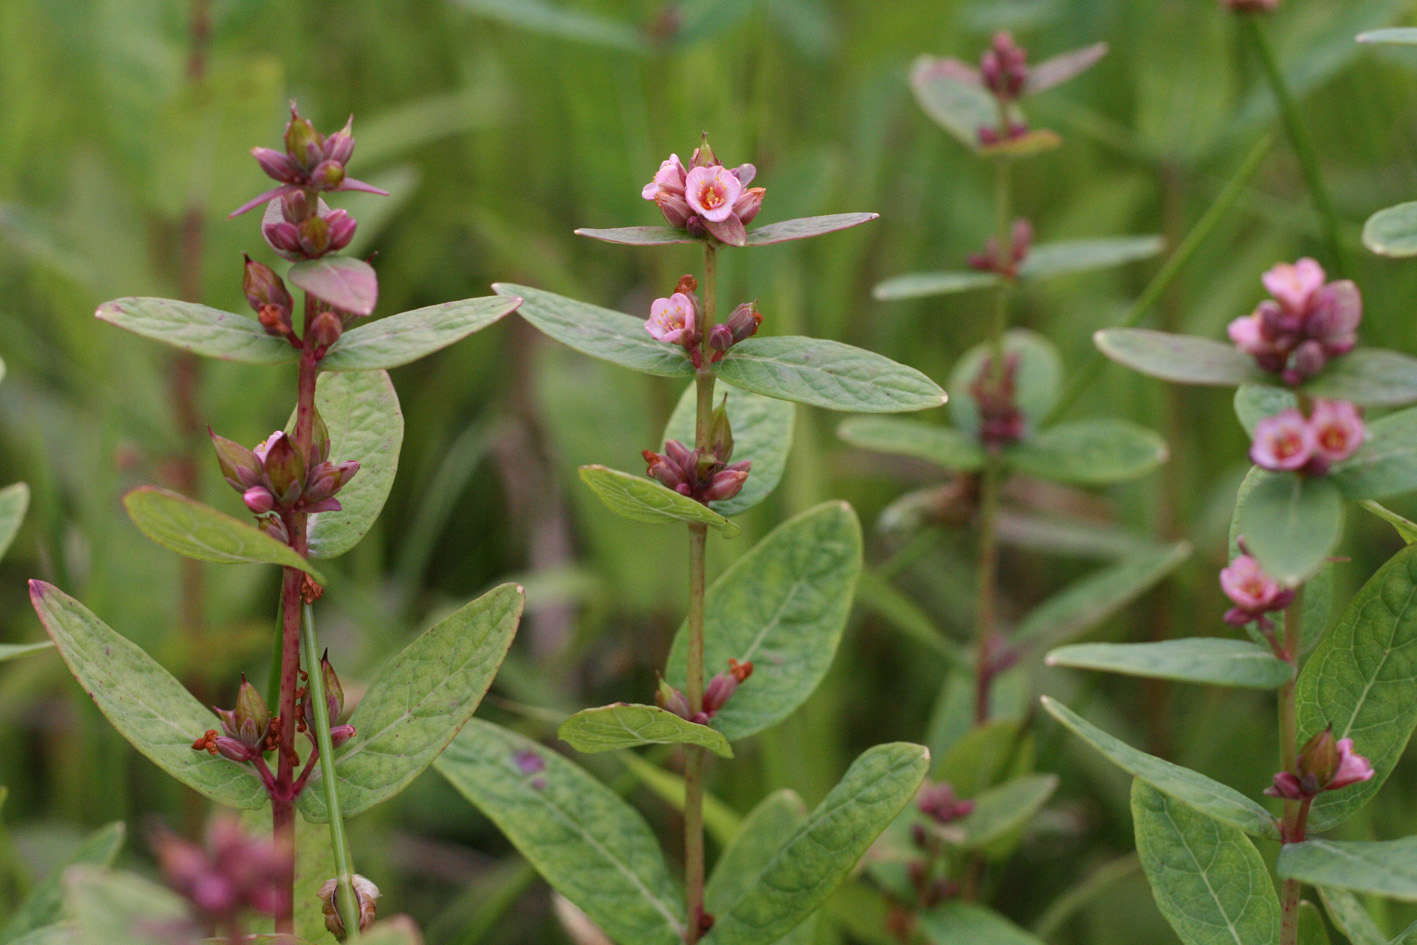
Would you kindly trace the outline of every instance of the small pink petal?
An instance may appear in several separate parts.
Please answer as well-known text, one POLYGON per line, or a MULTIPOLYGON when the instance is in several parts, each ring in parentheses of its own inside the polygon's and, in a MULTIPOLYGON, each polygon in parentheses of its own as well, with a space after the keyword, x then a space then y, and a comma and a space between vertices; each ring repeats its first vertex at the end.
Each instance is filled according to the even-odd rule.
POLYGON ((721 165, 696 167, 688 173, 685 186, 686 199, 691 207, 706 223, 721 222, 732 215, 734 205, 743 189, 739 179, 721 165))

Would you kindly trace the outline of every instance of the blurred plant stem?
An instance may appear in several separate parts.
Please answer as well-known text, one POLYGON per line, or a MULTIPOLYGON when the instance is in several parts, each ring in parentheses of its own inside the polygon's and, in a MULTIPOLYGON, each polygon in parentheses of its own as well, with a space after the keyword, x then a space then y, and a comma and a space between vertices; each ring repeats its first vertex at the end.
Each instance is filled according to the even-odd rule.
MULTIPOLYGON (((1295 687, 1299 658, 1303 601, 1303 588, 1301 584, 1285 610, 1281 656, 1291 664, 1295 672, 1278 693, 1281 772, 1298 772, 1298 738, 1295 687)), ((1280 945, 1298 945, 1298 909, 1300 898, 1300 881, 1286 878, 1282 883, 1280 945)), ((1309 801, 1306 797, 1304 801, 1285 799, 1281 837, 1286 844, 1303 841, 1309 801)))
POLYGON ((1318 157, 1300 119, 1298 108, 1279 65, 1272 46, 1258 16, 1242 15, 1237 17, 1241 31, 1256 54, 1279 108, 1287 136, 1296 155, 1306 187, 1318 213, 1333 268, 1339 278, 1346 278, 1349 272, 1348 261, 1340 239, 1338 218, 1320 171, 1318 157))

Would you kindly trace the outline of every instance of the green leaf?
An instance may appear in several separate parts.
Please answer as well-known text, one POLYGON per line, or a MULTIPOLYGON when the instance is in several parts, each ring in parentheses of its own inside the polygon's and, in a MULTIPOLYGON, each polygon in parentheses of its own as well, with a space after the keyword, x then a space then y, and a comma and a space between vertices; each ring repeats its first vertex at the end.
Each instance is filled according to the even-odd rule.
MULTIPOLYGON (((709 675, 726 669, 729 658, 754 662, 754 671, 713 719, 712 725, 733 742, 780 722, 811 695, 829 668, 846 622, 862 560, 862 538, 855 512, 844 502, 828 502, 808 510, 778 526, 720 576, 708 590, 705 605, 705 668, 709 675)), ((684 690, 688 641, 687 626, 681 626, 669 657, 665 676, 677 687, 684 690)))
POLYGON ((558 737, 583 754, 630 748, 653 744, 682 744, 703 747, 721 757, 730 758, 734 756, 728 742, 721 733, 705 725, 693 723, 657 706, 619 703, 579 711, 562 723, 558 730, 558 737))
POLYGON ((1340 932, 1349 939, 1351 945, 1388 945, 1388 940, 1380 931, 1367 911, 1350 891, 1319 885, 1317 889, 1330 919, 1340 932))
POLYGON ((1280 413, 1285 410, 1297 408, 1297 397, 1291 390, 1266 384, 1242 384, 1237 388, 1234 399, 1234 407, 1238 418, 1246 433, 1253 438, 1255 430, 1260 420, 1280 413))
POLYGON ((365 371, 398 367, 431 354, 493 324, 516 309, 519 301, 501 296, 491 296, 444 303, 389 316, 347 331, 328 350, 319 364, 326 371, 365 371))
POLYGON ((159 664, 137 646, 113 630, 75 600, 53 586, 39 581, 30 581, 31 602, 69 668, 103 714, 136 749, 180 781, 219 803, 248 810, 267 803, 266 791, 252 769, 204 751, 193 751, 191 743, 209 729, 218 727, 214 716, 159 664))
MULTIPOLYGON (((950 782, 960 795, 971 798, 983 793, 999 780, 1030 769, 1033 736, 1018 717, 994 717, 984 723, 966 729, 957 735, 944 752, 935 758, 932 779, 950 782)), ((955 685, 958 679, 967 687, 972 709, 973 679, 955 676, 946 685, 955 685)), ((1004 686, 996 685, 993 695, 997 698, 1004 686)), ((1017 714, 1017 706, 1010 705, 1006 711, 1017 714)), ((1026 697, 1017 702, 1027 702, 1026 697)))
MULTIPOLYGON (((474 713, 503 660, 517 628, 525 604, 521 586, 505 583, 461 608, 415 639, 382 670, 349 719, 357 733, 336 755, 340 802, 345 817, 352 817, 398 794, 439 755, 474 713)), ((320 782, 324 766, 320 766, 301 795, 298 806, 309 821, 323 823, 329 819, 320 782)))
POLYGON ((849 873, 874 840, 914 796, 928 770, 929 754, 923 747, 903 742, 877 746, 863 753, 810 816, 746 884, 746 892, 719 914, 711 931, 701 940, 707 945, 766 945, 774 942, 814 912, 849 873))
MULTIPOLYGON (((1017 328, 1006 333, 1003 339, 1004 356, 1018 356, 1015 402, 1028 424, 1038 423, 1056 403, 1061 377, 1061 363, 1056 348, 1045 338, 1035 332, 1017 328)), ((969 349, 958 361, 948 380, 949 387, 953 392, 949 411, 956 426, 967 434, 977 435, 979 428, 978 406, 971 390, 991 356, 991 345, 982 344, 969 349)))
POLYGON ((800 797, 792 790, 782 789, 764 798, 744 819, 739 830, 720 855, 707 882, 704 895, 705 907, 710 914, 717 915, 725 911, 751 890, 753 880, 767 863, 782 849, 807 820, 808 811, 800 797))
POLYGON ((1099 331, 1094 336, 1095 345, 1110 359, 1149 376, 1180 383, 1214 386, 1230 386, 1248 383, 1265 383, 1270 377, 1258 369, 1251 358, 1232 345, 1209 339, 1136 328, 1115 328, 1099 331))
POLYGON ((705 505, 649 478, 597 465, 580 467, 580 477, 612 511, 631 520, 658 524, 673 523, 698 523, 718 527, 726 537, 735 537, 740 531, 739 527, 705 505))
POLYGON ((1397 258, 1406 258, 1417 254, 1417 202, 1407 202, 1379 210, 1367 219, 1362 232, 1362 241, 1369 250, 1379 255, 1397 258))
POLYGON ((1042 945, 1041 941, 993 910, 978 903, 956 900, 920 912, 918 916, 920 930, 931 945, 1042 945))
POLYGON ((1352 500, 1377 499, 1417 490, 1417 408, 1411 408, 1381 418, 1367 425, 1367 438, 1355 455, 1332 469, 1330 476, 1345 498, 1352 500))
POLYGON ((1349 890, 1417 903, 1417 836, 1388 841, 1339 841, 1315 839, 1283 845, 1276 863, 1276 874, 1282 878, 1299 880, 1315 886, 1349 890))
POLYGON ((652 246, 705 243, 708 239, 692 236, 686 231, 674 229, 667 226, 635 226, 612 228, 577 228, 575 234, 610 243, 624 245, 652 246))
POLYGON ((1273 840, 1279 839, 1279 831, 1274 817, 1252 799, 1199 773, 1137 750, 1087 722, 1056 701, 1044 695, 1041 700, 1044 709, 1072 732, 1094 747, 1115 764, 1142 781, 1195 811, 1256 837, 1273 840))
POLYGON ((1323 372, 1303 385, 1303 390, 1312 396, 1351 401, 1361 406, 1402 406, 1417 401, 1417 358, 1390 350, 1360 348, 1333 360, 1323 372))
POLYGON ((66 917, 63 908, 63 874, 69 868, 80 863, 103 867, 111 866, 124 842, 127 827, 121 822, 113 822, 99 829, 87 837, 42 881, 32 889, 0 931, 0 943, 10 943, 33 931, 59 922, 66 917))
POLYGON ((95 313, 99 319, 144 336, 202 356, 254 364, 282 364, 297 360, 298 351, 286 341, 271 335, 254 319, 193 303, 159 298, 122 298, 102 304, 95 313))
POLYGON ((1411 544, 1417 541, 1417 524, 1373 501, 1369 500, 1359 503, 1364 509, 1393 526, 1396 531, 1405 544, 1411 544))
POLYGON ((1297 945, 1330 945, 1330 941, 1322 913, 1315 904, 1303 899, 1299 904, 1297 912, 1298 926, 1297 945))
MULTIPOLYGON (((311 556, 329 559, 350 551, 367 533, 384 507, 397 471, 404 431, 404 419, 394 385, 385 370, 322 374, 317 378, 316 407, 330 434, 330 460, 337 463, 352 460, 361 463, 358 473, 337 494, 342 510, 312 514, 308 521, 308 543, 311 556)), ((287 429, 294 430, 293 415, 287 429)))
POLYGON ((973 472, 983 468, 986 454, 977 439, 953 428, 911 419, 888 417, 855 417, 843 421, 838 428, 838 436, 852 445, 873 451, 922 459, 954 471, 973 472))
POLYGON ((1014 630, 1014 638, 1039 647, 1052 646, 1078 635, 1095 626, 1135 600, 1177 568, 1191 554, 1191 546, 1184 541, 1171 545, 1138 547, 1125 555, 1119 561, 1076 581, 1046 600, 1023 618, 1014 630))
POLYGON ((66 922, 61 924, 54 924, 37 929, 7 943, 5 945, 89 945, 80 941, 78 928, 72 923, 66 922))
POLYGON ((1190 638, 1149 643, 1090 643, 1063 647, 1048 654, 1047 665, 1100 670, 1128 675, 1213 685, 1265 689, 1276 689, 1292 678, 1293 672, 1288 663, 1275 657, 1268 648, 1247 641, 1219 638, 1190 638))
POLYGON ((1278 942, 1280 915, 1279 902, 1264 862, 1250 840, 1235 827, 1219 822, 1138 780, 1133 783, 1131 804, 1138 852, 1159 908, 1185 945, 1244 945, 1278 942))
POLYGON ((522 30, 573 42, 641 55, 649 51, 647 35, 630 24, 615 19, 593 15, 562 5, 555 5, 539 0, 458 0, 459 5, 472 12, 522 30))
POLYGON ((863 413, 885 413, 918 410, 943 405, 947 398, 943 390, 921 372, 874 353, 842 343, 814 338, 784 336, 751 338, 733 347, 719 364, 716 373, 725 382, 766 396, 831 409, 863 413))
POLYGON ((1341 492, 1329 478, 1305 478, 1296 474, 1262 471, 1254 481, 1243 502, 1236 504, 1235 528, 1245 539, 1246 545, 1265 571, 1278 580, 1292 587, 1313 575, 1322 567, 1341 537, 1343 510, 1341 492))
POLYGON ((566 758, 526 738, 474 718, 435 763, 436 769, 498 826, 552 887, 584 911, 619 945, 682 945, 683 898, 667 870, 658 842, 640 815, 615 793, 566 758))
POLYGON ((908 274, 891 278, 877 284, 872 291, 873 298, 882 301, 909 299, 959 293, 998 286, 1002 284, 999 276, 993 273, 972 271, 944 271, 938 272, 908 274))
POLYGON ((1032 247, 1019 268, 1019 277, 1026 280, 1122 265, 1157 255, 1165 248, 1164 238, 1157 235, 1144 236, 1129 236, 1047 243, 1032 247))
POLYGON ((0 644, 0 663, 15 659, 51 648, 53 644, 51 640, 28 644, 0 644))
POLYGON ((1113 418, 1094 418, 1061 424, 1013 444, 1006 449, 1007 463, 1017 471, 1051 481, 1082 485, 1103 485, 1132 480, 1150 472, 1168 459, 1167 444, 1158 434, 1129 421, 1113 418))
POLYGON ((644 321, 629 315, 591 305, 538 289, 512 284, 493 284, 493 290, 502 296, 523 298, 516 312, 543 333, 580 352, 648 374, 669 377, 693 376, 695 370, 682 347, 653 340, 646 330, 644 321))
POLYGON ((1406 45, 1417 45, 1417 28, 1394 27, 1373 30, 1360 33, 1355 40, 1360 43, 1380 43, 1406 45))
MULTIPOLYGON (((684 808, 686 791, 683 777, 649 762, 639 754, 624 752, 613 757, 637 780, 672 807, 682 812, 684 808)), ((737 834, 742 822, 740 815, 709 791, 705 791, 703 799, 704 824, 708 835, 721 846, 726 845, 737 834)))
POLYGON ((65 905, 78 924, 78 941, 88 945, 155 945, 154 929, 170 926, 190 929, 190 906, 176 894, 135 874, 80 865, 67 872, 63 879, 65 905))
POLYGON ((319 258, 297 262, 290 268, 287 277, 290 283, 334 307, 358 316, 367 316, 373 313, 378 298, 378 281, 374 270, 367 262, 348 256, 326 255, 319 258))
POLYGON ((747 232, 746 246, 768 245, 809 238, 850 228, 877 219, 879 214, 871 212, 853 212, 792 219, 762 226, 747 232))
POLYGON ((188 557, 220 563, 265 563, 300 569, 308 573, 320 584, 326 583, 324 577, 305 559, 288 546, 252 525, 169 490, 144 486, 131 491, 122 499, 130 517, 141 531, 159 544, 188 557))
POLYGON ((981 127, 996 128, 999 121, 998 106, 992 96, 982 87, 958 80, 939 70, 940 60, 923 55, 913 62, 910 80, 917 102, 930 118, 972 151, 980 148, 978 133, 981 127))
POLYGON ((19 529, 28 506, 30 496, 29 487, 24 483, 15 483, 0 490, 0 557, 7 551, 19 529))
MULTIPOLYGON (((727 386, 715 395, 716 402, 727 397, 727 410, 735 443, 732 462, 752 461, 750 473, 739 493, 730 499, 712 502, 712 509, 725 517, 740 514, 764 500, 780 482, 791 446, 796 410, 793 404, 727 386)), ((684 392, 665 429, 663 440, 676 439, 692 449, 695 442, 696 408, 696 383, 691 383, 684 392)))
POLYGON ((1417 545, 1406 547, 1382 566, 1360 589, 1302 667, 1295 690, 1301 743, 1332 723, 1335 738, 1353 737, 1356 751, 1369 759, 1377 775, 1371 780, 1320 795, 1313 803, 1309 820, 1313 830, 1323 831, 1346 819, 1374 795, 1394 768, 1417 725, 1417 700, 1412 699, 1417 667, 1410 655, 1417 647, 1417 610, 1411 605, 1417 594, 1417 545))
POLYGON ((952 832, 957 828, 959 835, 956 845, 968 850, 982 850, 993 857, 1012 849, 1011 835, 1018 833, 1044 805, 1057 789, 1059 778, 1052 774, 1039 774, 1016 778, 985 791, 974 798, 974 808, 968 816, 944 829, 952 832))

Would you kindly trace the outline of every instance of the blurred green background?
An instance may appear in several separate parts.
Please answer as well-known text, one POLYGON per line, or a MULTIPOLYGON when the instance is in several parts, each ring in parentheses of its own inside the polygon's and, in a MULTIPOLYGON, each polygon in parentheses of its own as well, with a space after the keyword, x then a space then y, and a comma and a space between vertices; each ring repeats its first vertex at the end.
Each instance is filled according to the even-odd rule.
MULTIPOLYGON (((229 703, 241 670, 264 679, 278 578, 271 569, 202 567, 198 595, 176 557, 146 541, 124 516, 118 498, 139 483, 181 484, 195 456, 203 498, 235 514, 240 508, 209 460, 204 427, 255 444, 289 415, 294 371, 204 362, 186 419, 171 404, 182 374, 169 351, 94 320, 94 307, 120 295, 184 295, 240 312, 241 251, 270 262, 255 216, 225 216, 266 184, 247 150, 277 145, 290 99, 327 132, 355 113, 353 174, 389 189, 391 198, 335 195, 361 221, 353 253, 378 252, 382 314, 489 292, 492 281, 523 282, 637 314, 702 262, 692 247, 615 247, 574 237, 573 228, 659 223, 639 189, 671 150, 687 156, 705 130, 724 163, 754 162, 767 195, 760 222, 839 211, 878 210, 880 221, 818 240, 723 253, 724 303, 759 298, 766 333, 816 334, 877 350, 943 380, 961 351, 984 338, 992 299, 976 294, 898 304, 872 301, 870 286, 893 274, 959 266, 992 227, 990 172, 917 109, 905 78, 919 53, 975 59, 993 30, 1008 27, 1036 59, 1104 39, 1112 51, 1092 72, 1031 102, 1032 123, 1061 132, 1065 147, 1018 165, 1016 206, 1044 240, 1158 232, 1174 248, 1276 119, 1270 96, 1228 16, 1214 0, 388 0, 376 3, 293 0, 3 0, 0 4, 0 221, 0 482, 29 481, 35 497, 21 535, 0 568, 0 642, 41 639, 23 580, 52 580, 150 651, 210 701, 229 703)), ((612 518, 574 476, 586 461, 633 469, 658 436, 680 389, 572 354, 513 318, 394 376, 409 424, 398 479, 380 524, 354 553, 335 562, 320 625, 349 691, 440 613, 506 579, 527 585, 529 617, 482 713, 543 734, 579 705, 647 698, 685 604, 681 534, 612 518)), ((1287 0, 1270 25, 1334 195, 1365 301, 1365 343, 1417 351, 1417 267, 1367 255, 1357 235, 1369 213, 1417 194, 1417 51, 1355 45, 1360 30, 1417 22, 1412 0, 1287 0)), ((1093 635, 1107 640, 1224 633, 1216 574, 1247 445, 1224 392, 1171 388, 1108 366, 1072 413, 1127 415, 1164 433, 1173 459, 1141 484, 1096 494, 1015 480, 1007 498, 1016 515, 1081 517, 1093 538, 1115 529, 1193 543, 1197 552, 1173 579, 1093 635)), ((10 787, 0 839, 0 904, 91 826, 156 814, 190 832, 203 808, 114 735, 52 653, 0 667, 0 783, 10 787)), ((353 823, 356 864, 440 943, 566 941, 548 899, 496 832, 432 773, 399 799, 353 823)), ((946 664, 899 624, 863 610, 855 616, 831 675, 805 709, 713 771, 712 791, 740 812, 780 785, 817 801, 862 746, 893 739, 925 740, 946 664)), ((779 494, 745 518, 745 536, 711 546, 718 569, 787 514, 832 496, 850 499, 867 525, 868 554, 946 635, 969 633, 973 543, 969 529, 933 526, 907 539, 875 530, 878 512, 907 489, 939 481, 929 468, 853 451, 834 438, 835 416, 799 407, 797 441, 779 494)), ((1069 700, 1131 740, 1257 794, 1272 772, 1272 707, 1262 695, 1154 686, 1039 668, 1031 685, 1069 700)), ((1262 270, 1323 248, 1292 152, 1281 134, 1237 205, 1166 294, 1148 324, 1215 337, 1259 300, 1262 270)), ((1062 774, 1063 789, 993 886, 995 904, 1025 925, 1082 875, 1132 849, 1124 776, 1048 724, 1039 728, 1039 767, 1062 774)), ((1050 336, 1074 368, 1088 355, 1092 331, 1118 320, 1160 261, 1033 285, 1018 298, 1018 322, 1050 336)), ((1173 941, 1137 873, 1059 928, 1053 942, 1173 941)), ((1004 548, 1005 617, 1014 617, 1090 566, 1062 548, 1004 548)), ((1350 834, 1386 838, 1410 832, 1417 791, 1411 758, 1350 834)), ((1338 584, 1346 595, 1399 546, 1389 527, 1353 516, 1338 584)), ((670 838, 674 813, 610 758, 585 761, 627 790, 670 838)))

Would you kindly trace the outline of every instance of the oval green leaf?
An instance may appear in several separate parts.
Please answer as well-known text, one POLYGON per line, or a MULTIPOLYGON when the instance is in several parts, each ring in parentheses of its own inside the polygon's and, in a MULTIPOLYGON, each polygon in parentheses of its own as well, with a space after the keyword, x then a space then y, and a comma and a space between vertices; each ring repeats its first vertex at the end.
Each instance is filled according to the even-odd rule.
MULTIPOLYGON (((1015 403, 1029 426, 1045 416, 1056 401, 1062 373, 1061 362, 1056 349, 1051 342, 1034 332, 1022 329, 1015 329, 1005 334, 1003 341, 1005 356, 1018 356, 1015 403)), ((960 359, 952 371, 948 383, 954 393, 950 406, 950 414, 956 426, 967 434, 976 435, 979 428, 978 406, 971 389, 990 357, 991 345, 981 344, 969 349, 960 359)))
POLYGON ((778 852, 807 819, 808 811, 800 796, 788 789, 782 789, 766 797, 744 818, 738 830, 715 863, 705 889, 705 909, 716 915, 731 907, 737 900, 750 891, 753 879, 778 852))
POLYGON ((1047 665, 1099 670, 1129 675, 1211 685, 1264 689, 1276 689, 1292 678, 1293 672, 1288 663, 1275 657, 1268 648, 1247 641, 1218 638, 1191 638, 1148 643, 1094 643, 1066 646, 1049 653, 1046 660, 1047 665))
POLYGON ((1131 480, 1147 474, 1167 460, 1169 454, 1165 441, 1153 431, 1132 422, 1115 418, 1094 418, 1062 424, 1026 438, 1006 448, 1006 462, 1016 471, 1047 480, 1079 485, 1104 485, 1131 480))
POLYGON ((131 491, 122 499, 129 516, 141 531, 159 544, 188 557, 220 563, 265 563, 300 569, 310 574, 318 582, 324 585, 325 579, 309 562, 288 546, 252 525, 169 490, 144 486, 131 491))
POLYGON ((707 945, 762 945, 776 941, 814 912, 855 866, 868 847, 913 797, 928 770, 929 754, 923 747, 902 742, 873 747, 858 757, 832 791, 753 877, 743 894, 719 915, 712 929, 702 940, 707 945))
POLYGON ((968 850, 983 850, 987 855, 998 856, 1013 850, 1015 837, 1052 796, 1057 788, 1060 779, 1054 774, 1025 775, 993 787, 974 797, 974 807, 968 816, 944 829, 951 831, 958 830, 956 845, 968 850))
POLYGON ((90 865, 80 865, 66 873, 63 881, 66 912, 77 921, 76 941, 88 945, 154 945, 154 929, 182 928, 190 918, 190 905, 174 892, 132 873, 105 869, 90 865))
POLYGON ((1363 243, 1370 250, 1379 255, 1397 258, 1406 258, 1417 254, 1417 202, 1407 202, 1376 211, 1365 223, 1362 234, 1363 243))
POLYGON ((658 524, 673 523, 695 523, 713 526, 721 530, 725 537, 735 537, 740 531, 739 527, 705 505, 671 489, 652 479, 598 465, 580 467, 580 477, 613 512, 631 520, 658 524))
POLYGON ((686 232, 665 226, 636 226, 615 228, 580 228, 575 230, 574 234, 614 244, 646 246, 671 245, 706 242, 705 239, 693 236, 686 232))
POLYGON ((1232 386, 1247 383, 1265 383, 1270 377, 1258 369, 1251 358, 1232 345, 1209 339, 1136 328, 1115 328, 1098 331, 1093 337, 1097 347, 1112 360, 1149 376, 1180 383, 1214 386, 1232 386))
POLYGON ((942 65, 947 61, 921 55, 913 64, 910 79, 913 92, 918 103, 928 116, 970 150, 978 150, 980 146, 978 132, 981 127, 996 127, 999 120, 997 103, 988 92, 978 85, 961 81, 942 65))
POLYGON ((1291 390, 1266 384, 1242 384, 1237 388, 1234 399, 1234 407, 1237 417, 1245 431, 1252 437, 1260 420, 1297 407, 1297 397, 1291 390))
POLYGON ((24 483, 15 483, 0 490, 0 557, 7 551, 19 529, 28 506, 30 494, 29 487, 24 483))
POLYGON ((1134 749, 1083 719, 1061 704, 1044 695, 1041 699, 1042 707, 1062 724, 1128 773, 1197 812, 1252 836, 1272 840, 1279 840, 1279 831, 1274 817, 1252 799, 1200 773, 1134 749))
POLYGON ((1342 495, 1334 482, 1327 478, 1305 478, 1294 474, 1263 471, 1254 481, 1245 498, 1235 509, 1235 530, 1245 538, 1246 545, 1265 571, 1287 585, 1294 586, 1316 573, 1332 553, 1341 535, 1343 514, 1342 495))
POLYGON ((433 353, 493 324, 516 309, 521 300, 500 296, 490 296, 443 303, 390 316, 346 331, 328 350, 319 364, 326 371, 365 371, 398 367, 433 353))
POLYGON ((919 913, 919 927, 925 938, 932 945, 1043 945, 1040 939, 1022 929, 1006 918, 988 907, 972 902, 957 900, 951 901, 919 913))
MULTIPOLYGON (((735 443, 732 462, 750 461, 752 466, 748 477, 739 493, 730 499, 712 502, 711 508, 723 516, 737 515, 757 505, 766 498, 781 480, 791 446, 796 410, 792 403, 752 393, 738 388, 727 387, 715 395, 716 402, 726 397, 726 407, 735 443)), ((692 448, 695 441, 696 409, 696 384, 691 383, 684 392, 664 431, 663 440, 676 439, 692 448)))
MULTIPOLYGON (((729 659, 753 662, 755 670, 714 718, 712 725, 732 741, 752 735, 782 720, 810 696, 829 668, 846 622, 862 560, 862 538, 855 512, 844 502, 829 502, 806 511, 777 527, 737 561, 708 589, 705 607, 705 666, 709 675, 726 669, 729 659)), ((687 628, 680 626, 665 671, 672 684, 684 690, 688 639, 687 628)))
POLYGON ((747 232, 746 246, 769 245, 814 237, 854 227, 877 219, 879 214, 872 212, 853 212, 792 219, 762 226, 747 232))
POLYGON ((435 763, 436 769, 502 830, 552 887, 584 911, 617 945, 683 945, 683 898, 669 874, 658 842, 641 816, 618 795, 560 754, 521 736, 474 718, 435 763))
POLYGON ((850 445, 873 451, 922 459, 948 469, 963 472, 973 472, 983 468, 986 454, 977 439, 953 428, 911 419, 888 417, 855 417, 844 421, 838 428, 838 435, 850 445))
POLYGON ((254 319, 193 303, 167 299, 129 297, 106 302, 97 309, 96 317, 114 325, 194 354, 231 361, 260 364, 278 364, 296 361, 298 353, 287 341, 271 335, 254 319))
POLYGON ((733 347, 719 364, 716 373, 725 382, 766 396, 830 409, 863 413, 887 413, 925 409, 942 405, 947 399, 944 391, 921 372, 878 354, 838 342, 802 337, 753 337, 733 347))
POLYGON ((1411 697, 1417 681, 1417 664, 1409 656, 1417 647, 1417 611, 1410 605, 1417 594, 1417 544, 1400 550, 1363 585, 1304 664, 1295 687, 1301 743, 1330 724, 1337 738, 1353 737, 1355 750, 1369 759, 1376 773, 1371 780, 1320 795, 1314 801, 1309 818, 1313 830, 1325 830, 1347 818, 1371 799, 1392 771, 1417 726, 1417 701, 1411 697))
POLYGON ((1389 841, 1339 841, 1316 839, 1283 845, 1276 863, 1276 874, 1282 878, 1298 880, 1315 886, 1349 890, 1417 903, 1417 836, 1389 841))
POLYGON ((63 875, 68 868, 82 864, 100 867, 111 866, 118 854, 125 839, 126 828, 123 822, 113 822, 93 832, 74 848, 45 879, 33 887, 11 916, 8 923, 0 927, 0 943, 10 943, 40 928, 60 922, 66 917, 63 905, 63 875))
POLYGON ((1323 902, 1328 916, 1341 933, 1354 945, 1388 945, 1388 938, 1383 935, 1366 909, 1350 891, 1319 885, 1317 890, 1323 902))
POLYGON ((251 768, 205 752, 192 750, 192 742, 209 729, 219 727, 212 712, 201 705, 178 681, 144 651, 103 623, 79 603, 53 586, 39 581, 30 581, 30 595, 33 606, 69 668, 103 714, 132 746, 181 782, 221 804, 251 810, 268 803, 265 789, 251 768))
POLYGON ((1185 945, 1226 945, 1271 943, 1279 941, 1280 909, 1278 899, 1262 857, 1242 831, 1197 812, 1138 779, 1133 785, 1131 804, 1138 852, 1159 909, 1185 945))
POLYGON ((1002 282, 999 276, 993 273, 968 271, 946 271, 940 272, 907 274, 889 279, 877 284, 872 291, 873 297, 882 301, 899 300, 944 295, 1000 286, 1002 282))
POLYGON ((1047 243, 1032 247, 1019 268, 1019 276, 1023 279, 1036 279, 1089 270, 1118 266, 1155 256, 1165 248, 1164 238, 1157 235, 1129 236, 1047 243))
POLYGON ((1351 401, 1361 406, 1401 406, 1417 402, 1417 359, 1403 353, 1382 349, 1357 349, 1332 361, 1323 372, 1303 385, 1304 391, 1313 396, 1351 401))
POLYGON ((1381 418, 1367 425, 1367 438, 1354 456, 1331 470, 1331 478, 1346 498, 1352 500, 1378 499, 1417 490, 1417 408, 1411 408, 1381 418))
POLYGON ((562 723, 558 730, 558 737, 583 754, 631 748, 654 744, 682 744, 702 747, 721 757, 730 758, 734 756, 728 742, 720 732, 705 725, 693 723, 657 706, 622 703, 580 710, 562 723))
MULTIPOLYGON (((345 817, 355 816, 398 794, 437 757, 472 716, 506 655, 522 614, 525 599, 521 586, 505 583, 461 608, 415 639, 384 668, 359 703, 349 720, 357 734, 336 753, 340 804, 345 817)), ((308 820, 322 823, 329 820, 323 790, 318 784, 324 767, 316 771, 299 800, 299 808, 308 820)))
POLYGON ((360 316, 372 315, 378 296, 378 279, 373 267, 364 261, 347 256, 327 255, 316 259, 300 261, 292 266, 287 276, 290 283, 335 308, 360 316))
POLYGON ((523 300, 517 312, 541 332, 580 352, 648 374, 669 377, 685 377, 694 374, 694 368, 681 347, 656 341, 645 331, 645 321, 623 313, 595 306, 542 290, 511 284, 494 284, 492 288, 501 296, 519 297, 523 300))

